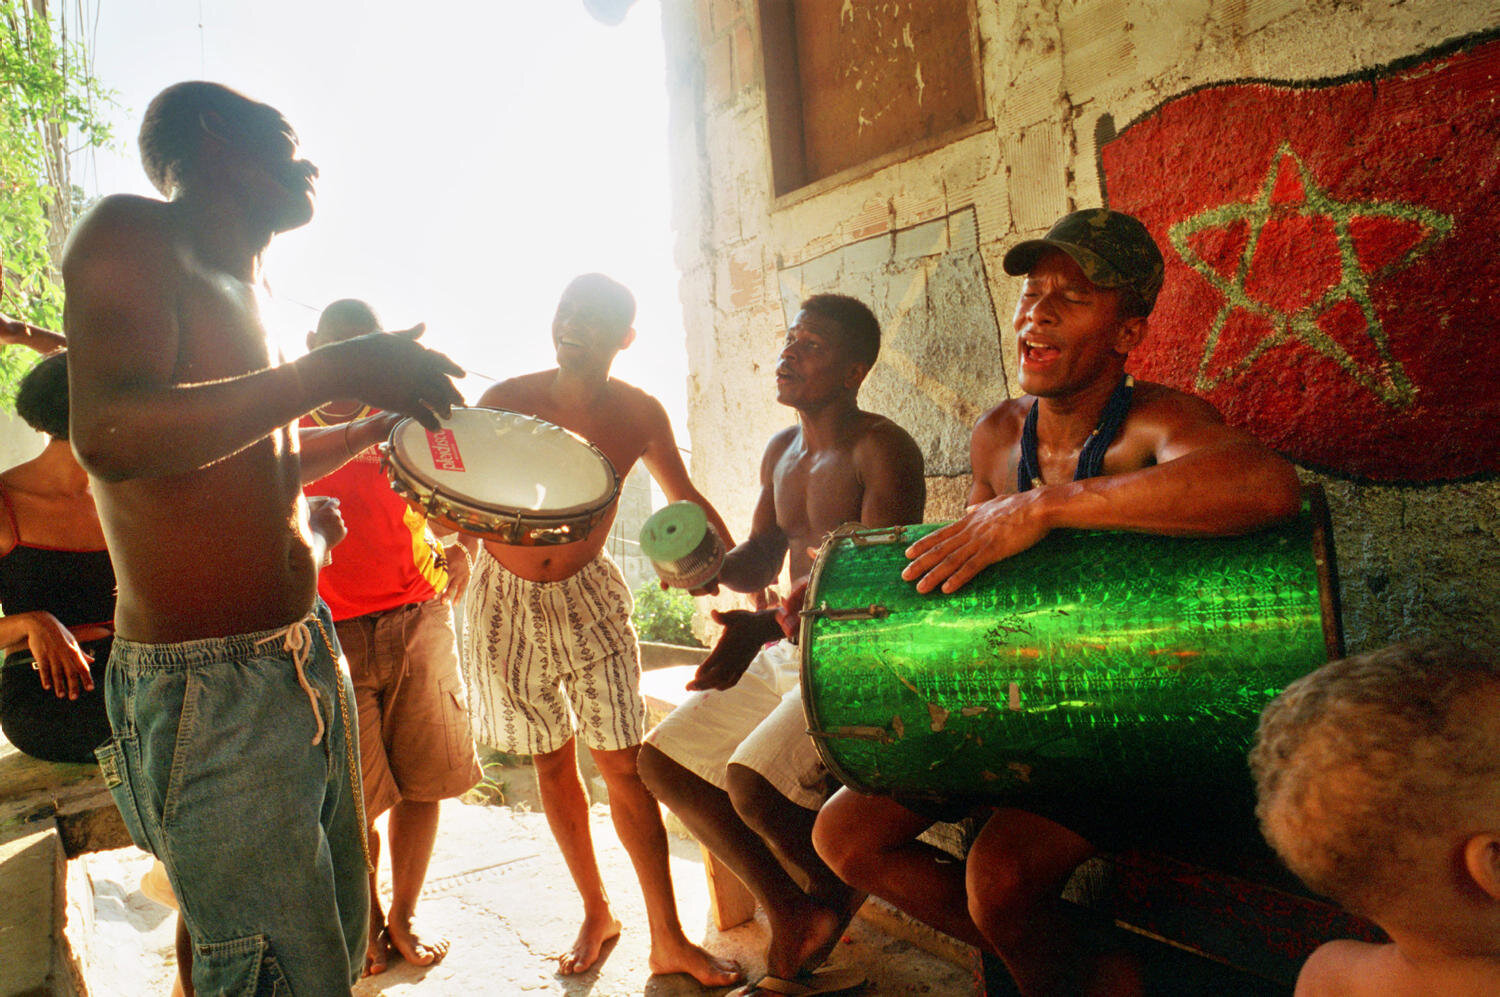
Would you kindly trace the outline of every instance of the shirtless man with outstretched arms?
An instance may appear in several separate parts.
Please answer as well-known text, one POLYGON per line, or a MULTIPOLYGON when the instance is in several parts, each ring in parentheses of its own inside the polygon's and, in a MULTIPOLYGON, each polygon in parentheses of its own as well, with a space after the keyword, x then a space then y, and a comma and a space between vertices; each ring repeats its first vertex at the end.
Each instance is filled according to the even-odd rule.
POLYGON ((303 436, 299 460, 297 418, 330 399, 352 397, 432 425, 461 398, 449 379, 460 369, 414 342, 421 329, 351 339, 284 365, 262 322, 261 256, 274 235, 311 220, 315 166, 298 157, 295 133, 277 111, 215 83, 183 83, 164 90, 148 107, 140 138, 143 165, 167 201, 120 195, 103 199, 73 231, 64 259, 73 446, 90 475, 120 586, 106 694, 114 740, 99 751, 103 772, 135 840, 163 860, 193 944, 193 984, 207 994, 255 981, 320 995, 347 992, 362 962, 367 900, 347 676, 340 676, 327 608, 315 603, 317 567, 343 533, 336 504, 304 502, 300 488, 385 434, 384 419, 303 436))
MULTIPOLYGON (((751 889, 766 910, 771 930, 766 977, 743 993, 822 992, 857 984, 863 974, 835 969, 817 973, 862 897, 838 880, 812 850, 811 833, 817 811, 828 791, 828 776, 808 734, 802 707, 797 646, 784 639, 774 611, 715 613, 726 630, 688 688, 697 690, 652 732, 641 752, 641 771, 651 789, 751 889)), ((717 582, 739 592, 756 592, 774 582, 789 556, 791 579, 805 584, 814 551, 835 528, 850 522, 873 528, 920 522, 925 494, 922 453, 910 436, 890 419, 857 408, 857 392, 879 353, 878 321, 862 303, 842 295, 817 295, 804 302, 790 328, 776 368, 777 399, 796 411, 798 422, 772 437, 760 465, 761 490, 748 539, 726 555, 717 582)))
MULTIPOLYGON (((1123 373, 1128 354, 1142 339, 1164 272, 1160 252, 1140 221, 1120 213, 1095 208, 1067 215, 1043 239, 1023 242, 1006 253, 1005 270, 1025 279, 1012 323, 1025 397, 1005 401, 982 417, 971 435, 973 481, 967 515, 911 545, 904 577, 922 592, 955 591, 986 566, 1033 546, 1053 528, 1113 529, 1172 535, 1208 536, 1241 534, 1295 515, 1301 498, 1292 465, 1246 434, 1228 426, 1207 402, 1161 385, 1134 381, 1123 373)), ((847 882, 882 897, 942 931, 1001 955, 1023 994, 1132 993, 1139 985, 1134 964, 1117 956, 1082 953, 1057 896, 1074 868, 1096 850, 1083 831, 1112 829, 1084 826, 1072 819, 1109 808, 1084 801, 1078 815, 1042 814, 992 807, 963 865, 916 839, 936 818, 889 797, 865 796, 844 788, 822 809, 814 836, 818 851, 847 882)))
MULTIPOLYGON (((603 549, 616 511, 611 507, 585 539, 554 546, 515 546, 486 541, 478 552, 467 598, 464 662, 477 738, 509 752, 533 755, 545 813, 584 904, 584 921, 572 946, 558 959, 562 973, 583 973, 597 962, 603 944, 622 930, 605 893, 592 846, 587 799, 577 764, 576 743, 586 744, 607 785, 613 824, 633 863, 644 895, 651 937, 650 968, 657 973, 685 972, 706 986, 727 986, 741 977, 737 965, 707 952, 686 937, 677 913, 661 811, 637 774, 636 758, 644 732, 644 702, 639 689, 639 652, 630 619, 631 595, 617 566, 603 549)), ((533 415, 579 434, 600 449, 622 479, 642 460, 669 500, 700 504, 721 536, 730 536, 717 512, 689 479, 663 405, 649 393, 609 376, 615 356, 634 341, 635 300, 626 287, 601 274, 584 274, 568 284, 559 302, 551 330, 558 367, 504 381, 486 390, 479 404, 533 415)))

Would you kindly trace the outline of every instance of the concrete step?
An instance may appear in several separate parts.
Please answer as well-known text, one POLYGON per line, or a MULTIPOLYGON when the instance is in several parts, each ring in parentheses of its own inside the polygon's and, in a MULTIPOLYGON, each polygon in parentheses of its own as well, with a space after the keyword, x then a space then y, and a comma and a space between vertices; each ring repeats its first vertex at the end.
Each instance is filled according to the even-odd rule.
POLYGON ((91 929, 92 897, 86 875, 66 861, 61 831, 50 821, 26 833, 16 835, 0 845, 0 930, 0 997, 81 997, 87 993, 84 977, 87 962, 85 943, 91 929))

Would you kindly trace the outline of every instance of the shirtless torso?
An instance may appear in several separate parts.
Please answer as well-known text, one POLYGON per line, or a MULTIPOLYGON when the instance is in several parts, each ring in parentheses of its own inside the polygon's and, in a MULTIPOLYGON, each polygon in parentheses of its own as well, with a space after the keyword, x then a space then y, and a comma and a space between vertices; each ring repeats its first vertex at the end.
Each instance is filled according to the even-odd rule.
POLYGON ((346 711, 335 709, 330 725, 320 704, 352 697, 330 641, 311 637, 317 565, 344 533, 335 502, 305 502, 299 488, 354 455, 348 448, 370 442, 340 428, 297 436, 298 417, 334 398, 354 398, 433 427, 460 397, 449 378, 462 373, 452 362, 415 344, 416 333, 371 335, 332 345, 284 365, 262 319, 261 259, 273 236, 311 221, 316 168, 298 155, 296 135, 278 111, 211 82, 187 82, 164 89, 148 107, 139 142, 146 173, 168 201, 119 194, 102 200, 74 228, 64 255, 72 447, 90 478, 119 585, 106 695, 111 721, 132 731, 98 749, 117 801, 171 797, 173 820, 131 829, 134 840, 162 860, 180 899, 179 972, 203 992, 270 983, 260 948, 215 944, 244 934, 261 938, 287 984, 301 993, 345 993, 364 940, 368 898, 356 804, 358 772, 329 762, 351 738, 346 711), (275 878, 277 868, 297 868, 297 876, 275 878), (202 640, 189 654, 176 644, 202 640))
POLYGON ((1296 987, 1296 997, 1479 997, 1500 992, 1500 965, 1492 958, 1466 958, 1433 953, 1432 957, 1420 961, 1410 958, 1395 944, 1378 945, 1350 940, 1341 940, 1325 944, 1315 951, 1301 970, 1296 987))
MULTIPOLYGON (((122 636, 155 643, 272 628, 302 616, 313 601, 316 576, 291 422, 266 427, 266 435, 240 446, 207 444, 198 458, 183 462, 177 440, 145 434, 133 446, 131 477, 118 478, 102 467, 96 493, 121 585, 116 617, 122 636), (208 450, 234 450, 227 458, 208 450)), ((138 197, 115 197, 101 204, 78 229, 68 255, 69 327, 78 397, 74 408, 86 417, 101 392, 93 384, 105 374, 116 384, 205 384, 270 369, 275 362, 250 273, 232 271, 201 254, 173 206, 138 197), (116 294, 101 302, 92 289, 115 286, 116 294), (106 346, 94 328, 114 340, 106 346)), ((115 436, 135 435, 128 423, 105 430, 115 436)), ((90 454, 94 438, 84 433, 79 449, 90 454)))
POLYGON ((354 351, 334 362, 315 353, 283 366, 261 318, 258 250, 253 235, 234 250, 195 203, 119 195, 105 199, 75 228, 64 263, 76 451, 96 480, 95 495, 121 586, 116 619, 120 635, 143 643, 163 643, 276 628, 306 615, 316 592, 316 565, 294 420, 334 396, 380 396, 411 415, 415 396, 450 405, 457 393, 438 382, 458 369, 406 339, 388 335, 328 348, 354 351), (415 364, 410 379, 398 369, 401 362, 415 364))
POLYGON ((815 551, 835 528, 852 522, 871 528, 920 521, 925 494, 920 452, 909 435, 888 418, 860 410, 848 413, 827 439, 811 438, 801 423, 778 432, 768 444, 762 464, 763 504, 768 494, 774 514, 774 530, 758 530, 762 509, 758 507, 751 535, 779 545, 788 556, 789 576, 796 581, 809 575, 815 551))

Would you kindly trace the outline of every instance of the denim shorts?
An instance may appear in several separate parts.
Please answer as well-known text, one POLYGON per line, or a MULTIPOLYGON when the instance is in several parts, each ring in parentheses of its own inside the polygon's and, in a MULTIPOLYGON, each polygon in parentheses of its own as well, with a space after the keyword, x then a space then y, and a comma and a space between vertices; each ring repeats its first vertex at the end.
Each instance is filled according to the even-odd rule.
POLYGON ((357 750, 352 686, 338 664, 333 624, 321 601, 310 616, 284 630, 170 644, 142 644, 116 638, 106 673, 106 703, 114 737, 97 751, 103 774, 134 841, 163 861, 193 944, 193 982, 199 994, 302 995, 347 994, 362 967, 368 927, 368 882, 362 841, 357 750), (306 647, 301 681, 291 646, 306 647))

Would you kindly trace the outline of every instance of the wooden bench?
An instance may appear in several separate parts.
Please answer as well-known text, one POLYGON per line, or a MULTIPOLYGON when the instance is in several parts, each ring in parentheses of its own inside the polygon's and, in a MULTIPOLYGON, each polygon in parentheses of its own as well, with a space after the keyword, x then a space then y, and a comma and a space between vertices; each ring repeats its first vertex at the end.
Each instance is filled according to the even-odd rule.
MULTIPOLYGON (((1275 858, 1250 821, 1230 826, 1212 849, 1168 843, 1163 851, 1127 850, 1100 854, 1081 865, 1064 889, 1063 899, 1114 924, 1120 943, 1140 953, 1147 964, 1149 994, 1289 995, 1304 960, 1323 942, 1338 938, 1385 941, 1377 927, 1306 891, 1275 858)), ((978 825, 970 822, 936 825, 923 839, 956 856, 962 856, 978 825)), ((989 995, 1008 995, 1016 992, 1000 960, 985 955, 981 961, 989 995)))

